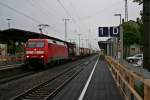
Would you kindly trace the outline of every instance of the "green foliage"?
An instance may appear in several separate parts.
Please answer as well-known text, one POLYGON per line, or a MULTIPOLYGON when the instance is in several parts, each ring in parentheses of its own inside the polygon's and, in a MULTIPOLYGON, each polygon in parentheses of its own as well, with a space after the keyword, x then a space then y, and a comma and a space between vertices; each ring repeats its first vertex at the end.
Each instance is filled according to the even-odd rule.
POLYGON ((138 85, 135 85, 136 92, 137 91, 140 95, 140 96, 144 97, 144 84, 142 83, 138 85))
POLYGON ((15 42, 11 40, 8 40, 7 42, 8 46, 7 49, 9 54, 12 55, 13 55, 17 53, 24 52, 24 50, 23 46, 19 44, 20 45, 15 45, 15 42))
POLYGON ((143 0, 133 0, 133 2, 138 2, 140 4, 144 3, 143 2, 143 0))
POLYGON ((140 45, 144 45, 144 27, 142 19, 138 18, 137 17, 137 22, 139 26, 139 29, 138 30, 140 34, 140 37, 139 40, 140 38, 139 43, 140 45))
POLYGON ((17 45, 19 46, 16 46, 16 53, 19 52, 23 52, 23 47, 21 45, 17 45))
POLYGON ((10 54, 14 54, 15 53, 14 42, 12 40, 8 40, 7 42, 8 46, 7 49, 8 47, 8 53, 10 54))
MULTIPOLYGON (((144 31, 143 20, 142 22, 143 18, 143 11, 140 12, 141 16, 141 20, 140 18, 137 18, 137 22, 139 26, 139 29, 138 30, 140 34, 139 35, 140 37, 139 40, 140 38, 139 43, 141 45, 143 45, 144 41, 144 36, 143 38, 144 31)), ((143 4, 143 1, 145 0, 133 0, 133 2, 135 2, 139 3, 139 5, 143 4)))
POLYGON ((123 24, 124 34, 123 32, 124 41, 123 39, 124 43, 124 46, 127 47, 128 47, 134 44, 140 44, 138 45, 142 44, 141 41, 141 34, 139 28, 140 30, 140 27, 138 23, 133 21, 130 21, 123 24))

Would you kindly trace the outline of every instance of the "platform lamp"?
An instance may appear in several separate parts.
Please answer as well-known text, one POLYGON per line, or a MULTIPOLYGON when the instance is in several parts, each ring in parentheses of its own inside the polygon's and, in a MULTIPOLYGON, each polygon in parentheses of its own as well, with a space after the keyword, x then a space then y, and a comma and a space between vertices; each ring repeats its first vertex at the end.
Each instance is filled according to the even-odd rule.
POLYGON ((13 20, 9 18, 5 19, 8 21, 8 29, 10 29, 10 20, 13 20))
POLYGON ((121 26, 121 21, 122 17, 121 19, 121 14, 114 14, 114 16, 119 16, 120 18, 120 24, 121 26))
POLYGON ((120 18, 120 26, 119 24, 120 30, 120 52, 117 52, 121 54, 118 54, 119 60, 122 61, 123 59, 123 28, 121 24, 122 24, 122 20, 121 22, 122 18, 121 14, 114 14, 114 16, 119 16, 120 18))

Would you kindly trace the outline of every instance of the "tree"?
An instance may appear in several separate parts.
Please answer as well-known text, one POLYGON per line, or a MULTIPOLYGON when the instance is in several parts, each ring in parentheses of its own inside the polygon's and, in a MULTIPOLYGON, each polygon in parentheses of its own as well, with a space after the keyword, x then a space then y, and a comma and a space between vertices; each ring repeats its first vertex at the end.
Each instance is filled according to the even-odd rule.
POLYGON ((143 3, 143 0, 133 0, 133 2, 138 2, 139 4, 139 5, 143 3))
MULTIPOLYGON (((139 44, 143 46, 144 44, 144 36, 143 38, 144 34, 144 30, 143 19, 143 11, 142 9, 140 13, 141 17, 142 18, 137 18, 137 22, 139 26, 139 30, 138 28, 140 34, 138 35, 140 36, 139 39, 139 44)), ((143 0, 133 0, 133 2, 135 2, 139 3, 139 5, 143 4, 143 0)))
POLYGON ((141 29, 139 24, 137 22, 130 20, 130 21, 123 23, 123 29, 124 31, 123 36, 124 54, 125 57, 129 55, 130 53, 129 49, 131 45, 138 44, 136 45, 141 45, 142 44, 141 41, 142 41, 140 29, 141 29))
POLYGON ((124 33, 124 37, 123 35, 124 39, 124 46, 127 46, 128 47, 134 44, 140 44, 140 37, 139 26, 137 22, 133 21, 130 21, 123 24, 124 33))
POLYGON ((143 47, 144 43, 144 27, 142 19, 138 18, 137 19, 137 23, 139 26, 138 30, 140 34, 139 35, 139 45, 142 45, 143 47))

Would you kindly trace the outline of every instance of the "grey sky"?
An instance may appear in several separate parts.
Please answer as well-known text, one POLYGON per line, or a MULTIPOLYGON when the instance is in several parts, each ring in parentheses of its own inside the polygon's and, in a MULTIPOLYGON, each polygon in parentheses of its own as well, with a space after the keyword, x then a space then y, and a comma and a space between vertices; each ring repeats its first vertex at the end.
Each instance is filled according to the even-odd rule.
MULTIPOLYGON (((8 28, 7 22, 6 20, 7 18, 11 18, 11 27, 16 28, 23 29, 31 31, 39 32, 37 25, 40 24, 48 24, 51 26, 45 30, 45 34, 47 34, 64 40, 64 23, 61 19, 66 18, 72 19, 68 22, 68 40, 71 39, 76 39, 76 42, 78 37, 77 34, 82 34, 80 38, 85 39, 89 38, 93 44, 94 44, 94 39, 101 40, 103 40, 103 38, 98 38, 98 27, 101 26, 117 26, 119 23, 119 18, 114 16, 115 13, 121 13, 124 18, 124 0, 60 0, 60 3, 56 0, 0 0, 0 29, 4 29, 8 28), (6 7, 9 6, 10 8, 6 7), (62 3, 63 7, 61 5, 62 3), (18 12, 15 11, 17 10, 18 12)), ((135 3, 132 3, 132 0, 128 0, 129 12, 129 20, 135 20, 139 15, 140 10, 142 7, 135 3)), ((96 47, 98 46, 93 45, 96 47)), ((84 44, 85 46, 85 41, 84 44)))

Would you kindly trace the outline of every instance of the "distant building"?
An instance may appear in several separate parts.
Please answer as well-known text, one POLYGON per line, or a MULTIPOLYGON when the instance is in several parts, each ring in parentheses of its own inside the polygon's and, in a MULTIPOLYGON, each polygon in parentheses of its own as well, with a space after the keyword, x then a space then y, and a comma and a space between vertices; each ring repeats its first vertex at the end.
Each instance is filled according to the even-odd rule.
POLYGON ((0 55, 5 56, 7 55, 7 44, 0 44, 0 55))

